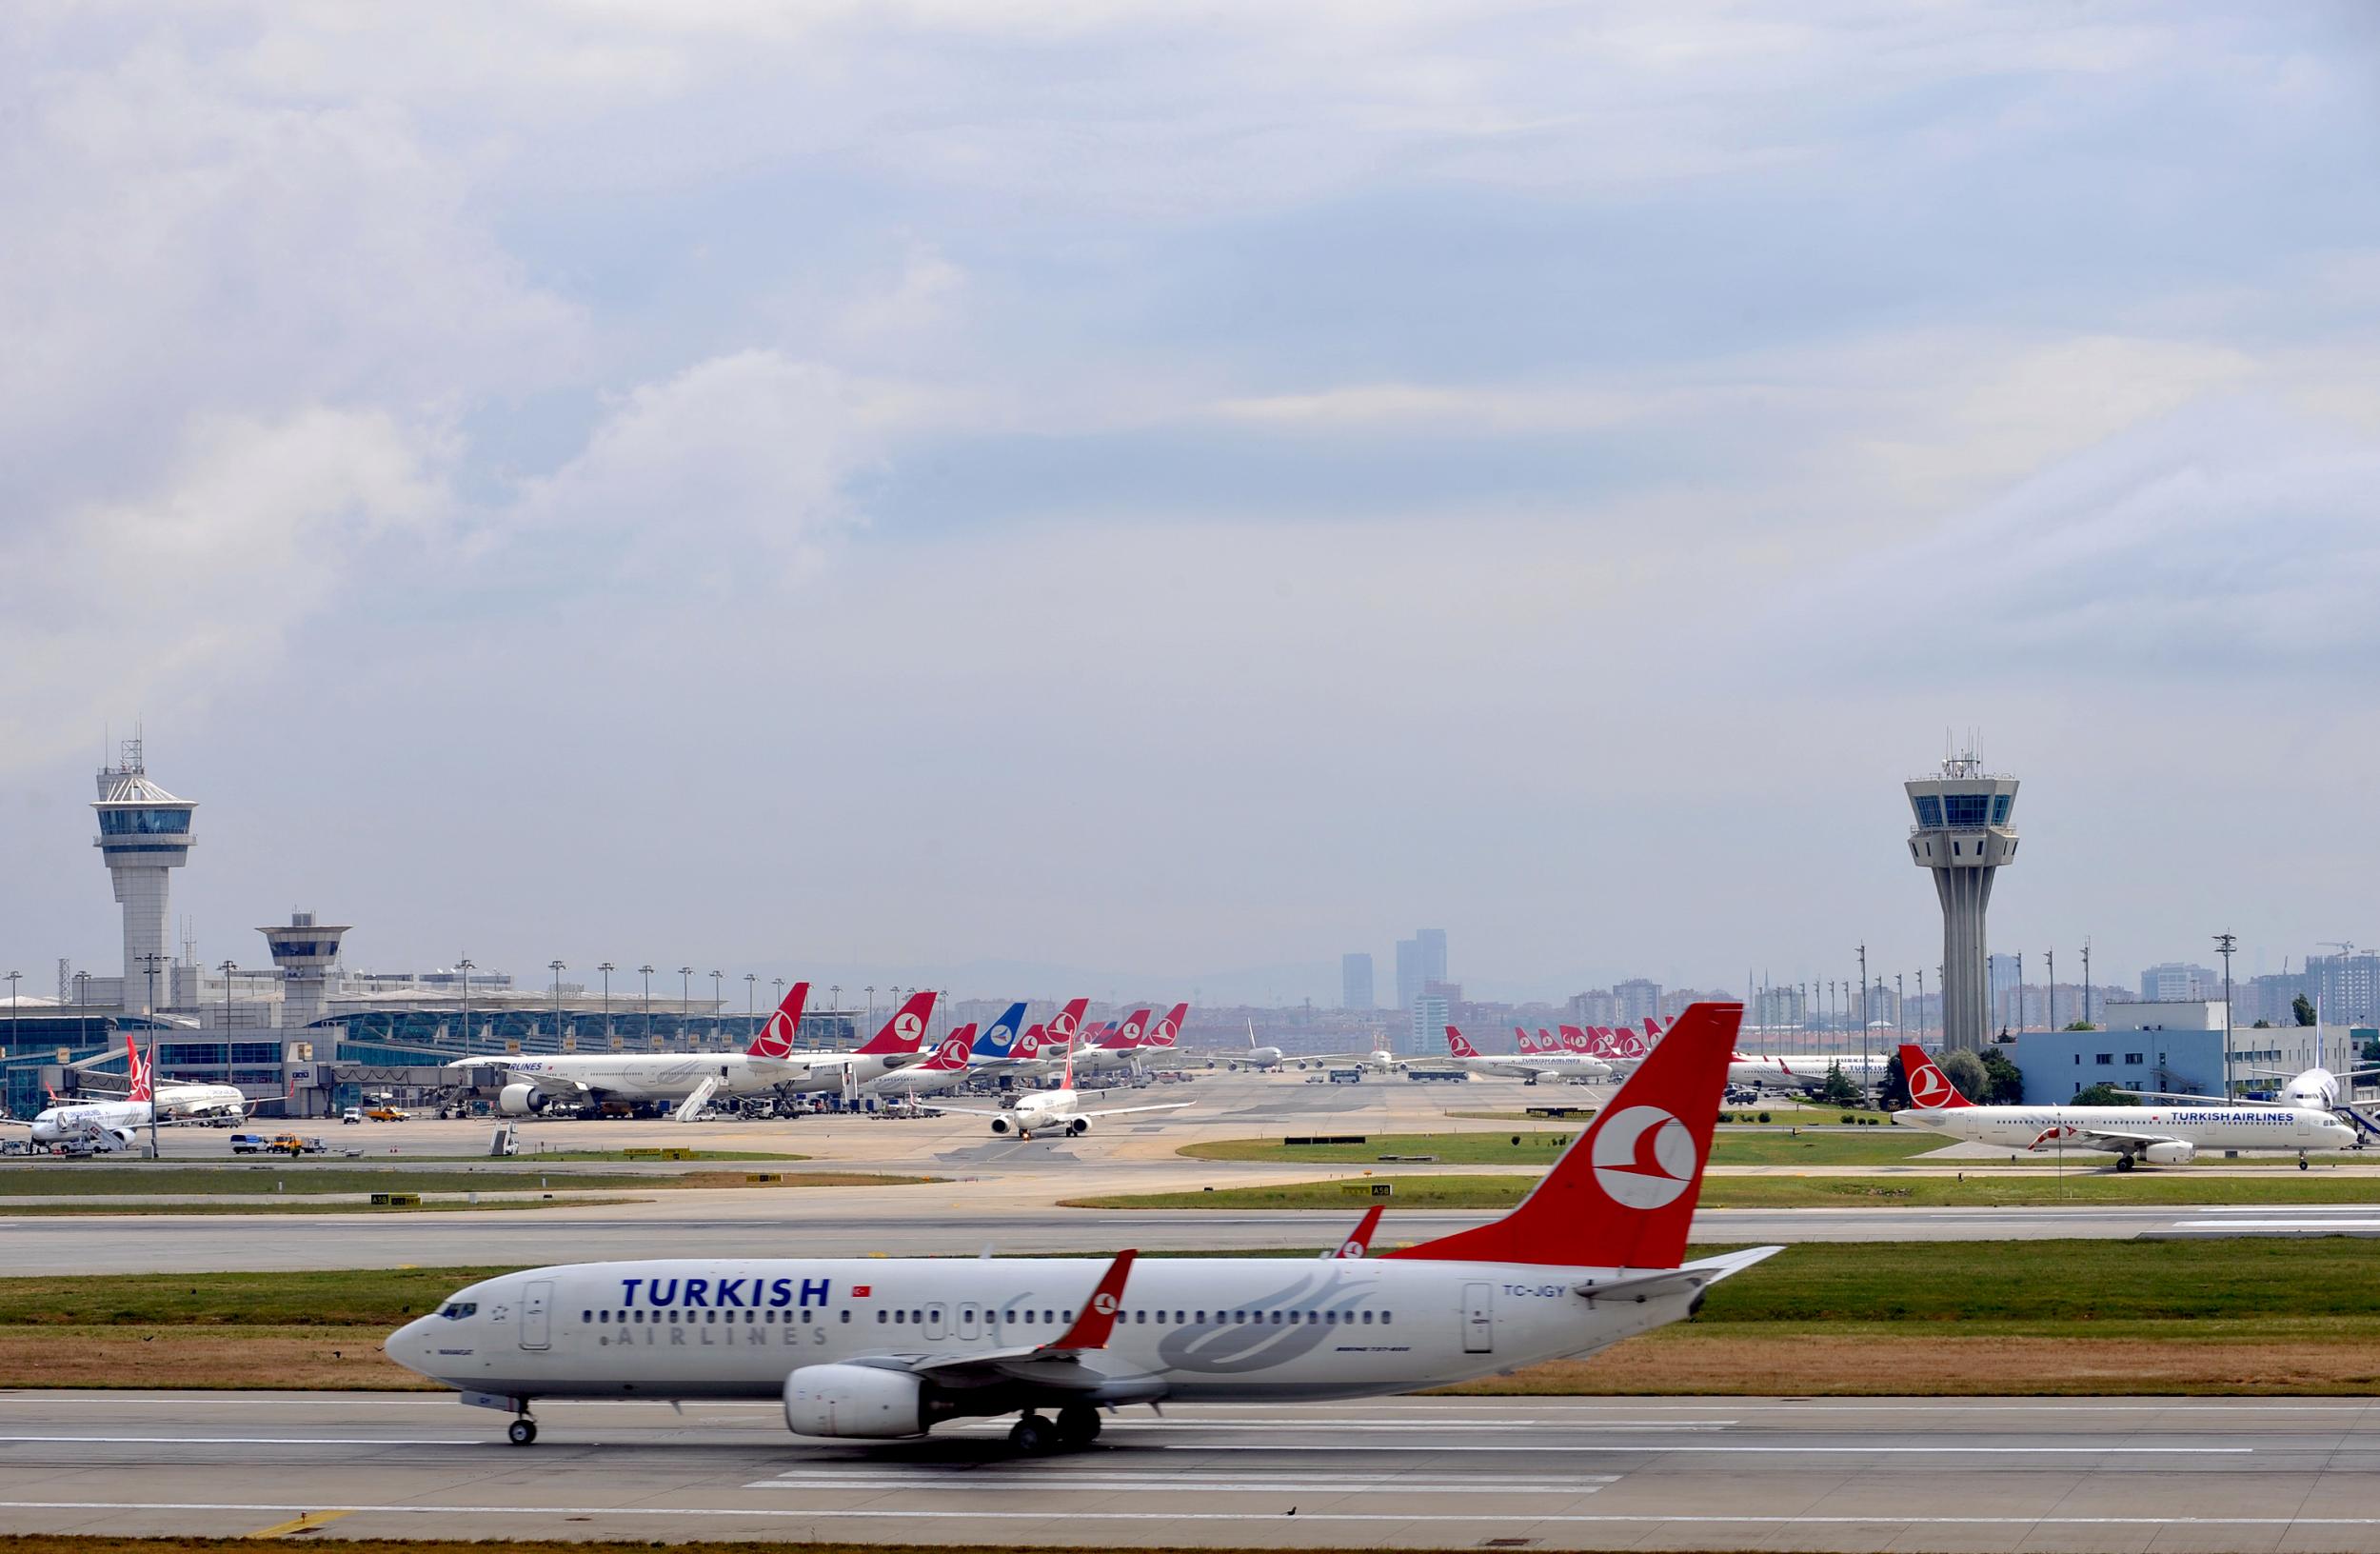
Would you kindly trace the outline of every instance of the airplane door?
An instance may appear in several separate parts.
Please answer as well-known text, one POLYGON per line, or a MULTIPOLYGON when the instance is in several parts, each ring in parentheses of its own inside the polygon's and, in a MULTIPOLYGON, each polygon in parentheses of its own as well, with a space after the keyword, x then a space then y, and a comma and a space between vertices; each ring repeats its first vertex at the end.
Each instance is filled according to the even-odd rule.
POLYGON ((944 1339, 948 1335, 947 1308, 939 1302, 926 1307, 924 1315, 924 1333, 927 1338, 937 1340, 944 1339))
POLYGON ((525 1287, 519 1345, 525 1349, 543 1350, 549 1347, 551 1305, 554 1282, 550 1280, 529 1281, 525 1287))
POLYGON ((1463 1348, 1466 1353, 1490 1354, 1494 1349, 1493 1286, 1486 1283, 1471 1283, 1463 1286, 1463 1348))
POLYGON ((973 1340, 981 1337, 982 1328, 981 1308, 973 1303, 965 1303, 959 1307, 958 1337, 962 1340, 973 1340))

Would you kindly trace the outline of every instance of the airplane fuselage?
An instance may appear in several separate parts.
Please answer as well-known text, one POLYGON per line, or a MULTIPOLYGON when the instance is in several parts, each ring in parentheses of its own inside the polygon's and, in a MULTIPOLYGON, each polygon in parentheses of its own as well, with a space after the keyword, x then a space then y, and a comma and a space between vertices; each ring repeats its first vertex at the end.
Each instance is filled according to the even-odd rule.
POLYGON ((796 1052, 782 1058, 723 1053, 643 1056, 565 1054, 546 1057, 457 1060, 448 1068, 501 1067, 509 1082, 542 1087, 558 1106, 575 1105, 585 1091, 604 1099, 665 1102, 684 1100, 708 1080, 718 1079, 717 1094, 746 1095, 774 1091, 809 1092, 841 1090, 847 1071, 853 1084, 864 1084, 918 1060, 914 1056, 796 1052))
MULTIPOLYGON (((389 1338, 387 1352, 401 1363, 463 1391, 519 1398, 776 1399, 795 1367, 889 1354, 967 1355, 1049 1343, 1065 1333, 1105 1267, 1105 1260, 664 1260, 550 1267, 496 1277, 456 1293, 443 1309, 474 1306, 468 1317, 422 1317, 389 1338)), ((1591 1301, 1573 1286, 1616 1276, 1614 1269, 1395 1260, 1166 1259, 1135 1267, 1107 1347, 1081 1356, 1105 1387, 1089 1401, 1213 1400, 1290 1401, 1386 1395, 1465 1380, 1557 1357, 1583 1354, 1689 1314, 1691 1290, 1591 1301)))
POLYGON ((2271 1106, 2055 1106, 2021 1105, 1899 1110, 1892 1114, 1894 1124, 1935 1131, 1949 1137, 2015 1149, 2106 1148, 2078 1139, 2077 1133, 2099 1132, 2176 1141, 2202 1150, 2292 1153, 2347 1148, 2356 1141, 2352 1130, 2326 1112, 2271 1106))

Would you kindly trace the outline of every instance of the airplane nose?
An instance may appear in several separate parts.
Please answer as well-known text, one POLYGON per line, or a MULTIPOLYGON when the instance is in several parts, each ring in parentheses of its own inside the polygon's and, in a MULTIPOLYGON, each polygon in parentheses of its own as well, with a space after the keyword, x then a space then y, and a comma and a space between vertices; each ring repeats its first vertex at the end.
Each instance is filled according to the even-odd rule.
POLYGON ((426 1329, 432 1318, 420 1318, 394 1331, 384 1343, 384 1352, 393 1361, 425 1376, 433 1376, 426 1364, 430 1347, 426 1329))

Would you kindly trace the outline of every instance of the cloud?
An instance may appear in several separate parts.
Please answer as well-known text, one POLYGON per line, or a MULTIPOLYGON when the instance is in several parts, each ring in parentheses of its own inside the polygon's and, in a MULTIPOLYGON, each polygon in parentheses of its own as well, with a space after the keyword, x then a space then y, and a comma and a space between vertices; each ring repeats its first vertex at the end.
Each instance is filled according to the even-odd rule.
POLYGON ((540 551, 591 559, 617 579, 647 589, 659 579, 795 571, 815 563, 822 542, 861 520, 844 488, 877 448, 883 427, 897 416, 901 398, 895 390, 853 382, 830 369, 765 350, 748 350, 703 362, 623 395, 590 435, 584 449, 549 475, 528 482, 516 502, 490 515, 488 541, 502 548, 502 562, 542 568, 540 551))
POLYGON ((21 525, 0 534, 0 574, 19 581, 0 623, 0 659, 10 666, 13 692, 0 711, 0 762, 18 768, 83 746, 100 715, 172 707, 187 718, 203 714, 214 697, 275 662, 294 628, 342 604, 349 574, 388 545, 420 540, 442 517, 438 439, 380 413, 315 408, 269 421, 217 416, 194 422, 162 481, 130 500, 86 505, 46 528, 21 525))

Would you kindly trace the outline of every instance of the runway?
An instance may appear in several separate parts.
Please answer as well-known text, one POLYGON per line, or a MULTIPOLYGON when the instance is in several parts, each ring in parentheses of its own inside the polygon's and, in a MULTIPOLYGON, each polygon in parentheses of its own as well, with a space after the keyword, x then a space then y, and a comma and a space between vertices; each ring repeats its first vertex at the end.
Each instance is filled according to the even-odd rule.
POLYGON ((437 1398, 367 1394, 20 1393, 0 1394, 0 1531, 232 1536, 297 1523, 330 1537, 737 1539, 1331 1547, 1616 1547, 1882 1549, 2380 1549, 2380 1411, 2359 1400, 1658 1400, 1409 1399, 1287 1407, 1207 1406, 1118 1414, 1092 1451, 1032 1461, 1010 1457, 998 1421, 950 1426, 927 1441, 868 1446, 801 1442, 783 1432, 776 1405, 544 1405, 538 1446, 502 1444, 502 1417, 437 1398))
MULTIPOLYGON (((288 1270, 354 1267, 518 1265, 620 1258, 712 1255, 974 1255, 988 1245, 1000 1253, 1280 1249, 1330 1245, 1360 1212, 1357 1199, 1340 1211, 1101 1210, 971 1205, 945 1193, 889 1204, 879 1189, 822 1189, 799 1195, 674 1192, 655 1203, 521 1212, 405 1215, 0 1217, 0 1248, 12 1274, 51 1274, 288 1270)), ((1999 1208, 1716 1209, 1696 1213, 1694 1235, 1699 1244, 2106 1239, 2222 1234, 2333 1234, 2348 1221, 2380 1230, 2380 1210, 2325 1205, 2232 1214, 2171 1205, 1999 1208)), ((1492 1219, 1488 1213, 1391 1210, 1378 1234, 1381 1247, 1442 1235, 1492 1219)))

